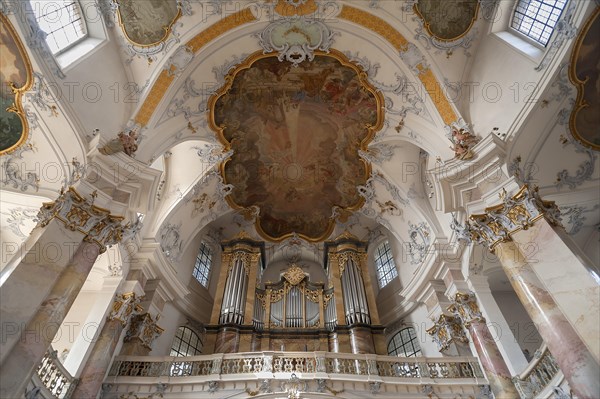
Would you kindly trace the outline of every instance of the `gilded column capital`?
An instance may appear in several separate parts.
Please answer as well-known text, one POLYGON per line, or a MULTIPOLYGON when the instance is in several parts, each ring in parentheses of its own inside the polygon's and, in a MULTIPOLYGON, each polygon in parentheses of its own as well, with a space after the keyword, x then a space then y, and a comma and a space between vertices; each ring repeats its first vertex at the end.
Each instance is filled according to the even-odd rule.
POLYGON ((120 321, 123 326, 125 326, 129 320, 132 315, 136 313, 139 313, 143 310, 139 304, 143 297, 138 297, 132 292, 129 293, 117 294, 113 303, 111 311, 107 317, 108 321, 116 320, 120 321))
POLYGON ((486 322, 478 306, 475 294, 471 292, 465 293, 457 292, 454 297, 454 302, 446 309, 460 319, 465 326, 468 327, 474 322, 486 322))
POLYGON ((158 314, 155 319, 148 313, 134 315, 131 319, 131 322, 123 342, 129 342, 135 340, 139 340, 145 348, 152 349, 152 342, 165 330, 156 324, 160 317, 158 314))
POLYGON ((468 339, 462 326, 461 320, 457 317, 441 314, 436 322, 435 321, 433 326, 425 331, 431 336, 433 340, 438 346, 439 351, 441 352, 449 348, 450 344, 454 342, 466 344, 468 343, 468 339))
POLYGON ((43 204, 37 216, 38 226, 45 227, 54 219, 63 223, 65 227, 73 231, 78 231, 85 235, 84 240, 98 244, 102 253, 107 247, 129 239, 135 235, 141 228, 141 223, 140 219, 133 223, 129 222, 123 225, 124 217, 111 214, 109 210, 93 205, 97 195, 95 191, 88 197, 81 195, 72 186, 66 191, 62 190, 57 200, 43 204))
POLYGON ((553 225, 561 225, 560 211, 554 202, 542 200, 539 194, 538 187, 531 188, 524 184, 516 194, 509 196, 504 189, 500 196, 502 203, 495 206, 486 208, 484 214, 476 214, 469 216, 466 227, 471 240, 488 246, 492 252, 499 243, 511 240, 511 234, 521 230, 526 230, 542 217, 553 225))

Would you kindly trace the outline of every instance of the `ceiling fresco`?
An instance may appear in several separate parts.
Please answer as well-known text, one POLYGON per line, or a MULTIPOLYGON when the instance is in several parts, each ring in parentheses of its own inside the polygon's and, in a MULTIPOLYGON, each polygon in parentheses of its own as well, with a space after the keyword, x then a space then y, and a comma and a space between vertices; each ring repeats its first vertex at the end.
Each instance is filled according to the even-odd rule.
POLYGON ((575 108, 570 117, 570 129, 575 138, 584 144, 600 151, 600 114, 597 109, 600 104, 600 72, 599 65, 600 43, 598 39, 600 35, 600 8, 597 8, 583 29, 575 45, 572 55, 570 73, 571 80, 576 85, 578 93, 575 108))
POLYGON ((156 45, 165 40, 168 36, 174 22, 182 15, 176 0, 119 0, 118 14, 121 27, 127 39, 135 45, 142 46, 151 46, 156 45))
POLYGON ((209 101, 211 126, 225 147, 234 151, 232 157, 220 166, 225 183, 235 187, 227 198, 234 208, 240 209, 256 206, 261 209, 256 222, 257 231, 264 237, 273 241, 280 241, 295 233, 311 241, 319 241, 328 237, 334 226, 333 209, 337 207, 347 210, 354 210, 362 207, 363 201, 356 187, 365 184, 370 174, 370 165, 358 156, 358 149, 364 150, 383 124, 383 97, 367 83, 365 72, 347 61, 343 54, 333 50, 327 54, 318 52, 313 61, 303 62, 296 67, 288 61, 279 61, 276 55, 254 54, 226 78, 227 84, 209 101))
POLYGON ((23 110, 21 104, 21 96, 23 92, 29 89, 32 83, 32 73, 30 64, 24 49, 9 20, 2 14, 0 18, 0 60, 0 80, 1 84, 0 95, 0 155, 15 149, 27 139, 27 123, 23 115, 23 110))
POLYGON ((423 19, 424 25, 429 34, 439 40, 446 41, 451 41, 456 40, 465 35, 470 29, 476 20, 479 6, 479 0, 442 1, 438 0, 420 0, 414 6, 415 13, 423 19))

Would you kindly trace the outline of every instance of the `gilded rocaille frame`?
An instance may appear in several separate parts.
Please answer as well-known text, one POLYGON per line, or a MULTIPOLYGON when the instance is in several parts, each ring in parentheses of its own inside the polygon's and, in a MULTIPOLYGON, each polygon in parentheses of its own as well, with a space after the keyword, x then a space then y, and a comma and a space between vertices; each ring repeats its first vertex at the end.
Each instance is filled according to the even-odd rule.
MULTIPOLYGON (((350 62, 342 52, 332 49, 328 52, 314 51, 315 56, 321 56, 334 58, 344 66, 353 69, 356 73, 363 89, 368 91, 374 96, 377 106, 376 124, 372 125, 366 124, 368 131, 366 136, 359 144, 357 150, 357 156, 365 166, 364 181, 367 181, 371 173, 371 164, 358 156, 358 150, 367 151, 367 147, 377 133, 384 125, 384 100, 383 95, 370 84, 366 73, 362 68, 350 62)), ((225 84, 208 99, 208 125, 216 134, 218 139, 224 147, 224 151, 231 151, 231 144, 225 137, 223 132, 226 126, 218 126, 215 121, 215 107, 219 99, 230 90, 238 73, 243 70, 249 69, 256 61, 271 57, 278 57, 275 53, 264 54, 261 50, 252 54, 225 77, 225 84)), ((316 237, 310 237, 303 234, 295 234, 310 242, 321 242, 331 235, 335 226, 335 219, 331 218, 327 229, 320 235, 316 237)), ((289 233, 276 237, 270 235, 262 229, 259 216, 255 223, 256 231, 267 240, 274 242, 280 242, 294 235, 295 233, 289 233)), ((344 213, 356 211, 364 205, 364 198, 360 197, 359 201, 352 206, 339 209, 344 213)), ((231 195, 225 197, 228 203, 233 209, 241 211, 247 209, 235 203, 231 195)), ((225 167, 229 159, 220 163, 219 168, 224 183, 227 184, 225 173, 225 167)))
POLYGON ((475 7, 474 15, 471 19, 470 23, 466 30, 458 36, 451 38, 442 38, 433 33, 431 29, 430 24, 425 18, 422 14, 418 7, 418 3, 414 4, 413 9, 416 14, 423 22, 423 26, 429 35, 437 40, 444 42, 452 42, 457 40, 461 38, 467 34, 471 29, 475 23, 478 17, 480 5, 479 6, 479 1, 477 1, 475 7))
POLYGON ((27 53, 21 41, 19 36, 7 16, 1 13, 0 14, 0 23, 6 26, 8 33, 16 44, 26 70, 26 81, 23 86, 19 87, 15 86, 14 82, 7 82, 10 86, 12 91, 15 95, 13 105, 7 109, 8 112, 12 112, 18 115, 22 124, 22 131, 21 136, 15 144, 8 148, 0 151, 0 156, 12 153, 27 141, 29 134, 29 126, 22 104, 22 98, 25 92, 29 90, 33 84, 33 68, 27 53))
POLYGON ((585 24, 581 30, 574 45, 570 60, 569 69, 569 75, 570 81, 577 87, 577 95, 574 107, 571 113, 569 121, 569 126, 571 133, 575 139, 583 145, 596 151, 600 151, 600 145, 595 144, 587 140, 581 135, 577 129, 576 118, 579 111, 591 105, 584 100, 585 86, 589 79, 587 75, 583 81, 578 78, 576 68, 578 59, 582 45, 592 25, 600 15, 600 7, 597 7, 585 24))
MULTIPOLYGON (((120 6, 117 8, 118 22, 121 29, 126 40, 133 45, 138 47, 142 47, 147 48, 156 46, 166 41, 172 31, 172 28, 176 21, 182 16, 181 7, 178 2, 178 9, 177 13, 167 26, 163 26, 164 33, 162 37, 157 41, 149 44, 143 44, 135 42, 128 34, 125 26, 121 12, 120 6)), ((133 1, 131 0, 114 0, 119 6, 121 1, 133 1)))

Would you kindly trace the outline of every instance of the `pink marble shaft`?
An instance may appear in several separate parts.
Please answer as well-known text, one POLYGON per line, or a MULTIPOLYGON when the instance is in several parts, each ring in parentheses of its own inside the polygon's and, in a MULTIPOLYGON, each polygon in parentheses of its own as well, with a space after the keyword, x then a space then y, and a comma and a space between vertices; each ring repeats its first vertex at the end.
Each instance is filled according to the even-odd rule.
POLYGON ((350 341, 352 353, 357 354, 375 354, 375 352, 372 334, 370 329, 366 327, 352 327, 350 330, 350 341))
POLYGON ((579 336, 533 271, 531 267, 524 259, 513 242, 501 243, 497 248, 497 254, 508 277, 516 293, 538 330, 560 367, 572 390, 579 399, 600 399, 600 367, 579 336))
POLYGON ((120 320, 114 319, 106 322, 103 327, 95 343, 84 368, 80 376, 80 380, 71 397, 74 398, 96 398, 101 388, 107 372, 111 363, 112 356, 115 350, 124 327, 120 320))
POLYGON ((598 267, 593 264, 572 241, 562 227, 553 227, 544 219, 540 219, 532 226, 527 229, 512 234, 513 239, 531 267, 575 330, 599 363, 600 361, 600 286, 598 280, 598 267))
POLYGON ((217 336, 214 353, 233 353, 237 352, 239 348, 240 334, 238 329, 230 327, 224 327, 219 330, 217 336))
POLYGON ((27 385, 50 345, 56 333, 80 291, 101 250, 97 244, 84 241, 78 247, 69 263, 58 278, 46 298, 40 306, 37 312, 27 324, 21 338, 7 357, 0 371, 1 388, 0 393, 0 398, 18 398, 23 396, 27 385))
POLYGON ((499 350, 496 342, 493 338, 486 324, 481 322, 472 322, 469 327, 470 334, 490 384, 493 393, 496 399, 511 399, 518 398, 519 395, 512 381, 510 372, 499 350))

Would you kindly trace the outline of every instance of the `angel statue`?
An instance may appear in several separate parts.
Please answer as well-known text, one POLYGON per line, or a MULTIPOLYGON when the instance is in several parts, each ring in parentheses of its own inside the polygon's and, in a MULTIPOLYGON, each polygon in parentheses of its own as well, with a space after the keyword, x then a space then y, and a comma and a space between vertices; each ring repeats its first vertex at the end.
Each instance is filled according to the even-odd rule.
POLYGON ((135 130, 129 130, 127 133, 121 132, 117 135, 117 138, 113 139, 103 146, 104 147, 99 148, 99 152, 105 155, 111 155, 120 152, 125 152, 128 156, 132 156, 138 148, 137 144, 138 134, 135 130))
POLYGON ((453 144, 450 148, 455 152, 455 157, 461 160, 465 160, 472 159, 475 155, 472 150, 471 147, 476 144, 480 139, 474 135, 463 128, 459 128, 453 127, 452 129, 451 138, 450 138, 453 144))

